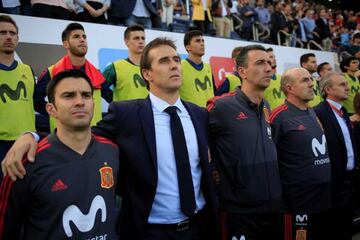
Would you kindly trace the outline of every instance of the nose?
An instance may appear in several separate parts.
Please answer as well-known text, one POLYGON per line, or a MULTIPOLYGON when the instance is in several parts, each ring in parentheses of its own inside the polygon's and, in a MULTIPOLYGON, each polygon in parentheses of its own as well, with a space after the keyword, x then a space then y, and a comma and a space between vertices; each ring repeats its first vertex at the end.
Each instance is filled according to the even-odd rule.
POLYGON ((84 99, 82 95, 80 94, 76 94, 76 97, 74 99, 76 107, 77 106, 83 106, 84 104, 84 99))
POLYGON ((265 72, 271 72, 272 70, 270 62, 266 62, 265 66, 266 64, 265 68, 265 72))

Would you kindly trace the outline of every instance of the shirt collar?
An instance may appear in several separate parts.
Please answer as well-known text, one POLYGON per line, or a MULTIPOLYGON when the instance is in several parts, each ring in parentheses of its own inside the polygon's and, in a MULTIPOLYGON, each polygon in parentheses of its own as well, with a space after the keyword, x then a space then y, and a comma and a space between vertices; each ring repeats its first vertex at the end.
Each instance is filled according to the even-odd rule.
POLYGON ((149 99, 150 97, 151 103, 153 108, 160 113, 164 112, 165 109, 170 106, 176 106, 179 112, 186 112, 186 110, 184 106, 179 97, 178 98, 174 105, 171 105, 162 99, 156 96, 150 92, 149 95, 149 99))
POLYGON ((327 98, 326 100, 337 109, 340 110, 342 106, 341 104, 332 100, 327 98))

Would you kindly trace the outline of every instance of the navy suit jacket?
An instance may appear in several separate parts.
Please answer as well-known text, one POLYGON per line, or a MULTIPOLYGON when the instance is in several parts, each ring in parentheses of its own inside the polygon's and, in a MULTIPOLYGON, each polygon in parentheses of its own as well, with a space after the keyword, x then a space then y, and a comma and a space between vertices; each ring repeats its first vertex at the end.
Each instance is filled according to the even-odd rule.
MULTIPOLYGON (((336 194, 342 190, 344 181, 346 176, 347 154, 344 137, 339 124, 334 113, 326 100, 317 105, 314 109, 323 127, 327 142, 328 150, 331 163, 331 170, 333 197, 333 202, 334 206, 343 205, 342 202, 347 200, 343 199, 336 194)), ((355 157, 355 168, 358 164, 358 156, 353 132, 350 121, 348 117, 345 117, 348 126, 351 138, 353 144, 353 148, 355 157)))
MULTIPOLYGON (((135 8, 136 0, 112 0, 111 3, 111 7, 113 14, 114 17, 121 18, 126 18, 130 16, 135 8)), ((142 0, 145 6, 149 11, 151 14, 152 15, 156 15, 156 10, 151 3, 151 1, 149 0, 142 0)))
MULTIPOLYGON (((118 185, 122 196, 122 206, 119 223, 120 239, 125 240, 143 240, 148 219, 152 206, 156 191, 157 181, 157 162, 156 151, 155 128, 151 102, 149 98, 117 102, 111 103, 107 115, 97 126, 92 129, 94 133, 113 140, 119 147, 120 155, 120 165, 118 185)), ((208 221, 204 228, 208 235, 205 239, 218 239, 215 188, 214 183, 210 175, 208 155, 208 144, 207 137, 208 115, 206 109, 197 106, 191 103, 183 102, 183 103, 190 115, 195 129, 199 147, 199 153, 202 171, 201 188, 206 201, 206 205, 204 212, 208 221)))

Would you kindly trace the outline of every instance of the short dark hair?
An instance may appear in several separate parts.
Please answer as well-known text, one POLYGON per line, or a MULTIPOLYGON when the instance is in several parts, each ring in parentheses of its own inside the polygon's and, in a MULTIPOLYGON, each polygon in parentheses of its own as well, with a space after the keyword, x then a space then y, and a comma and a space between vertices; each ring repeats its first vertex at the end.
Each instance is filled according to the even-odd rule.
POLYGON ((355 60, 359 60, 356 57, 352 56, 350 57, 345 58, 341 61, 340 66, 340 68, 342 72, 346 73, 347 71, 348 70, 344 67, 349 67, 349 66, 351 62, 351 61, 355 60))
POLYGON ((151 50, 160 46, 166 45, 171 47, 176 51, 177 49, 175 44, 174 41, 171 40, 167 38, 155 38, 155 39, 149 42, 145 47, 142 53, 140 63, 140 68, 143 79, 146 80, 143 75, 142 70, 143 69, 151 69, 151 64, 152 60, 149 55, 149 53, 151 50))
POLYGON ((273 48, 270 47, 266 49, 266 52, 273 52, 274 51, 273 48))
POLYGON ((237 46, 239 47, 235 47, 232 51, 232 54, 231 55, 234 60, 239 53, 240 53, 243 48, 242 46, 237 46))
POLYGON ((145 32, 145 30, 143 26, 137 24, 127 27, 124 33, 124 39, 129 39, 130 35, 130 33, 136 31, 140 31, 145 32))
POLYGON ((47 93, 48 101, 51 103, 55 103, 55 91, 56 87, 63 79, 71 77, 76 78, 82 78, 86 80, 89 85, 91 89, 92 94, 93 92, 93 87, 90 79, 83 71, 76 69, 70 69, 72 70, 67 70, 60 72, 53 77, 50 81, 47 86, 47 93))
POLYGON ((331 63, 326 62, 322 62, 324 63, 319 64, 317 68, 317 72, 320 76, 320 73, 323 69, 325 66, 325 65, 329 65, 331 63))
POLYGON ((10 16, 6 15, 0 15, 0 22, 6 22, 11 24, 16 28, 17 34, 19 31, 18 27, 16 23, 10 16))
POLYGON ((356 94, 353 100, 353 104, 355 112, 355 113, 360 114, 360 92, 356 94))
POLYGON ((193 38, 199 36, 203 36, 203 32, 202 32, 199 30, 193 30, 186 32, 184 36, 184 47, 185 47, 190 44, 190 43, 192 39, 193 38))
POLYGON ((66 28, 63 30, 62 35, 62 40, 63 42, 69 39, 69 37, 72 31, 77 30, 81 30, 85 31, 83 26, 81 24, 77 23, 73 22, 75 23, 72 23, 68 24, 66 28))
POLYGON ((358 32, 353 35, 353 39, 355 39, 360 38, 360 32, 358 32))
POLYGON ((267 52, 266 51, 266 49, 261 45, 249 45, 245 47, 241 50, 241 52, 237 55, 236 60, 236 68, 241 67, 247 67, 248 63, 248 53, 251 51, 258 50, 267 52))
POLYGON ((303 54, 300 58, 300 67, 301 65, 301 68, 303 63, 307 63, 308 62, 310 57, 316 57, 315 54, 311 53, 306 53, 308 54, 303 54))

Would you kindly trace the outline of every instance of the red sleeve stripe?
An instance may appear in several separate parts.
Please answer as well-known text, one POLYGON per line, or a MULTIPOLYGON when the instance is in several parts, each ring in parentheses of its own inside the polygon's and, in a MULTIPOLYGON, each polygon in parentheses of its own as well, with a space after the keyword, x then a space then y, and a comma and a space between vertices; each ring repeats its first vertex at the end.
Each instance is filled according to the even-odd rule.
POLYGON ((12 189, 13 182, 10 177, 7 177, 3 179, 0 189, 0 239, 2 239, 3 234, 4 230, 5 220, 5 212, 6 214, 8 200, 10 193, 11 187, 12 189))
POLYGON ((48 138, 47 137, 43 139, 38 143, 38 148, 46 144, 48 144, 48 138))
POLYGON ((283 104, 273 110, 270 115, 270 123, 272 123, 274 119, 277 115, 283 111, 287 110, 288 108, 289 107, 285 104, 283 104))
POLYGON ((212 98, 207 101, 207 109, 209 113, 213 108, 215 104, 216 101, 225 97, 232 96, 233 96, 237 93, 233 92, 229 92, 231 93, 226 93, 220 96, 217 96, 212 98))
POLYGON ((36 154, 37 154, 46 149, 47 147, 48 149, 51 145, 48 143, 44 145, 40 147, 39 146, 36 152, 36 154))
POLYGON ((290 214, 284 214, 284 239, 286 240, 290 240, 294 239, 292 237, 292 215, 290 214))
POLYGON ((106 138, 93 134, 94 139, 99 142, 101 142, 99 143, 109 144, 117 148, 118 146, 110 140, 106 138))

